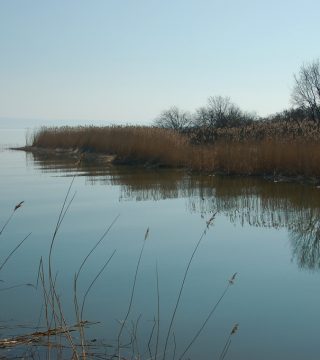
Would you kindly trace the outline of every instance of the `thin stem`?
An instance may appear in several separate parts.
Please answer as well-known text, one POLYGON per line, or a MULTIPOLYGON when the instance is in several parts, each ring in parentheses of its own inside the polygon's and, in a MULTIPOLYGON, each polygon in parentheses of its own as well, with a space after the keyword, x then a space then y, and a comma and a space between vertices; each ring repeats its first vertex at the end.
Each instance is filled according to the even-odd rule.
POLYGON ((174 345, 173 356, 173 360, 175 360, 176 348, 177 344, 176 343, 176 339, 174 331, 173 334, 173 341, 174 345))
POLYGON ((155 360, 157 359, 158 351, 159 340, 160 328, 160 300, 159 281, 159 276, 158 269, 158 265, 156 262, 156 275, 157 293, 157 332, 156 341, 155 356, 155 360))
POLYGON ((123 321, 118 335, 118 339, 117 341, 118 345, 119 357, 120 359, 120 339, 127 320, 131 311, 134 295, 136 284, 138 272, 140 265, 142 256, 146 242, 149 232, 149 228, 148 228, 145 234, 144 240, 140 252, 138 260, 136 267, 133 284, 132 288, 131 293, 129 304, 127 311, 127 312, 123 321))
POLYGON ((76 274, 76 279, 78 279, 80 273, 83 267, 90 256, 107 235, 113 226, 120 216, 118 214, 112 222, 99 239, 90 251, 86 256, 82 262, 77 273, 76 274))
POLYGON ((205 320, 202 325, 196 333, 186 348, 183 352, 179 357, 178 360, 181 360, 183 357, 191 347, 196 340, 199 336, 203 330, 209 320, 215 311, 222 300, 226 294, 231 284, 229 282, 228 284, 217 302, 215 304, 205 320))
POLYGON ((7 226, 11 220, 13 216, 17 209, 18 210, 23 205, 24 201, 22 201, 16 205, 13 210, 11 214, 7 220, 4 224, 0 231, 0 235, 2 234, 4 230, 7 226))
POLYGON ((220 355, 219 360, 223 360, 225 357, 231 344, 231 335, 229 335, 229 336, 222 351, 220 355))
POLYGON ((172 316, 166 338, 163 356, 163 360, 165 360, 167 347, 173 324, 180 301, 182 293, 185 283, 191 264, 201 242, 206 234, 207 230, 211 224, 216 214, 213 214, 211 218, 207 221, 205 230, 203 232, 195 246, 195 247, 189 260, 184 275, 180 288, 178 296, 172 316))
POLYGON ((148 348, 150 358, 152 358, 151 343, 153 336, 156 324, 156 319, 154 318, 153 324, 150 334, 147 346, 148 348))
POLYGON ((13 211, 7 220, 4 224, 0 231, 0 235, 1 235, 11 220, 14 214, 14 211, 13 211))
POLYGON ((23 240, 19 243, 18 244, 9 254, 5 259, 1 265, 0 266, 0 271, 2 270, 5 265, 11 257, 18 249, 31 234, 30 232, 23 240))
POLYGON ((106 262, 94 278, 87 289, 84 296, 81 308, 80 317, 81 321, 83 317, 83 315, 84 307, 86 299, 90 291, 94 284, 105 269, 110 262, 112 258, 116 252, 116 250, 114 250, 106 262))

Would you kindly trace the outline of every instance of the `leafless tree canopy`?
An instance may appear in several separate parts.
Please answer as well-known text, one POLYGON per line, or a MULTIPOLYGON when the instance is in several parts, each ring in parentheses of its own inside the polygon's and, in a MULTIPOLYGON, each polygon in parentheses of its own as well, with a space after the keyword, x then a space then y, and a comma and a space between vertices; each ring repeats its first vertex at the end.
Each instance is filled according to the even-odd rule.
POLYGON ((155 125, 159 127, 171 129, 179 131, 181 131, 186 128, 190 126, 191 122, 191 115, 187 112, 180 110, 178 107, 174 106, 169 109, 162 112, 159 117, 155 120, 155 125))
POLYGON ((253 120, 255 115, 245 114, 238 106, 231 102, 230 97, 214 96, 208 98, 208 102, 206 107, 202 107, 197 110, 194 119, 194 125, 198 127, 216 128, 235 127, 243 125, 253 120))
POLYGON ((292 92, 292 100, 293 104, 299 108, 303 109, 307 113, 309 118, 316 122, 320 123, 320 65, 319 58, 311 63, 302 66, 299 71, 298 75, 294 75, 295 85, 292 92))
POLYGON ((239 107, 232 102, 229 97, 217 96, 208 97, 207 105, 199 108, 192 114, 181 110, 175 106, 162 112, 158 118, 154 120, 154 125, 158 127, 170 129, 189 135, 193 143, 212 143, 216 140, 218 128, 219 129, 239 128, 246 125, 252 124, 257 118, 256 114, 243 112, 239 107))

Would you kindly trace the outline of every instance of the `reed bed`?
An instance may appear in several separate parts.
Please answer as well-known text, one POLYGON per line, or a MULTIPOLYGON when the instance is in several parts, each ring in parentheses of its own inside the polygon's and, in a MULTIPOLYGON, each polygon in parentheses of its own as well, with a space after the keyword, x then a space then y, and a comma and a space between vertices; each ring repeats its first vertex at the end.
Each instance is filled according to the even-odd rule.
POLYGON ((257 121, 237 127, 226 127, 222 128, 208 127, 197 127, 187 131, 190 135, 191 141, 198 144, 205 143, 212 141, 222 140, 236 142, 251 141, 272 140, 276 139, 281 140, 293 141, 300 140, 315 142, 320 142, 320 126, 318 123, 308 120, 302 120, 296 121, 290 120, 272 120, 263 120, 257 121))
MULTIPOLYGON (((31 149, 36 148, 78 150, 84 153, 115 154, 115 163, 153 165, 172 167, 182 167, 190 170, 233 175, 282 176, 316 178, 320 177, 320 131, 316 123, 304 122, 290 124, 273 122, 259 122, 239 128, 219 129, 214 130, 214 141, 206 144, 203 139, 199 142, 199 129, 182 134, 172 130, 152 127, 127 126, 42 128, 33 135, 31 149), (194 141, 197 136, 198 141, 194 141)), ((200 130, 204 133, 209 134, 204 128, 200 130)))
POLYGON ((32 141, 32 146, 53 149, 57 148, 64 149, 78 149, 84 152, 92 152, 106 154, 117 154, 117 162, 142 163, 147 162, 161 164, 168 166, 185 166, 191 147, 188 143, 188 139, 173 131, 148 127, 128 126, 123 127, 117 126, 109 127, 80 127, 42 128, 34 134, 32 141))

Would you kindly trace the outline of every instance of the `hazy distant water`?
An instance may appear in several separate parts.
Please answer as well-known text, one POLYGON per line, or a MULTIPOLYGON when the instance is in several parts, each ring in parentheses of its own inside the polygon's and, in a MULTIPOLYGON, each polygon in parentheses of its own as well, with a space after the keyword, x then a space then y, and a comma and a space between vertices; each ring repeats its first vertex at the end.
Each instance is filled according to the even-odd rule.
MULTIPOLYGON (((186 266, 196 243, 206 227, 206 221, 216 212, 216 217, 203 240, 192 263, 174 325, 178 356, 199 328, 225 288, 229 278, 237 271, 237 278, 198 340, 187 355, 192 359, 218 359, 233 325, 239 322, 239 332, 233 337, 227 359, 291 359, 318 359, 320 347, 318 338, 320 291, 319 284, 320 250, 319 241, 320 189, 293 184, 270 183, 255 179, 238 179, 188 175, 181 171, 166 170, 156 171, 118 167, 102 168, 97 164, 87 163, 77 170, 74 159, 39 156, 1 149, 0 155, 0 225, 4 223, 16 202, 25 201, 0 239, 0 252, 2 260, 27 233, 33 233, 0 273, 0 288, 36 282, 40 257, 46 262, 53 228, 73 174, 77 175, 72 190, 76 195, 57 238, 53 253, 54 269, 57 273, 57 284, 65 312, 70 323, 74 322, 73 293, 73 277, 85 256, 116 216, 121 215, 107 237, 89 260, 82 274, 79 289, 80 297, 114 250, 115 254, 109 265, 90 292, 85 309, 85 319, 102 322, 88 329, 88 338, 114 342, 119 328, 118 320, 123 319, 127 309, 135 268, 146 230, 150 229, 142 260, 129 325, 138 323, 138 344, 145 359, 145 350, 157 311, 156 268, 158 263, 160 298, 160 345, 162 346, 186 266)), ((14 324, 35 325, 41 318, 42 292, 29 287, 18 287, 11 290, 0 292, 1 319, 14 324)), ((25 130, 0 129, 0 144, 23 144, 25 130)), ((173 341, 171 337, 169 354, 172 359, 173 341)), ((2 336, 8 336, 2 329, 2 336)))
POLYGON ((108 125, 112 124, 108 121, 98 120, 59 120, 37 119, 16 119, 0 118, 0 129, 31 129, 38 128, 42 126, 72 126, 83 125, 81 126, 88 125, 108 125))
POLYGON ((84 126, 89 125, 106 126, 112 124, 106 121, 92 120, 61 120, 21 119, 12 119, 0 118, 0 146, 8 145, 11 146, 21 146, 25 145, 27 136, 43 126, 84 126))

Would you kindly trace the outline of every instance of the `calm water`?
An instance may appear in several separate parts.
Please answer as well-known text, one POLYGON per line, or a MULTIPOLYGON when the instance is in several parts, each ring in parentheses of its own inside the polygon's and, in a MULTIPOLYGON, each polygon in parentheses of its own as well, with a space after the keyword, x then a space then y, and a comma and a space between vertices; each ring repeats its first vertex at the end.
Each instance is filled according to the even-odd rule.
MULTIPOLYGON (((23 285, 5 291, 8 287, 29 283, 36 284, 40 257, 47 263, 50 243, 59 212, 73 175, 76 175, 71 192, 75 197, 59 231, 53 252, 53 266, 57 276, 57 287, 68 323, 74 323, 73 278, 83 259, 114 219, 119 216, 108 235, 88 260, 79 279, 79 294, 80 298, 112 253, 116 252, 106 269, 94 284, 87 299, 84 314, 84 319, 100 322, 87 330, 87 338, 110 344, 115 343, 120 326, 118 321, 124 318, 128 307, 134 274, 146 230, 150 228, 139 270, 132 308, 123 340, 128 339, 133 326, 137 328, 137 345, 144 358, 148 358, 147 345, 157 313, 157 290, 156 263, 158 268, 160 301, 160 355, 185 269, 189 259, 212 214, 216 216, 199 247, 191 265, 173 326, 176 346, 176 359, 179 357, 224 291, 230 277, 237 271, 236 283, 231 286, 198 339, 185 357, 193 359, 218 359, 234 324, 239 322, 239 330, 233 337, 226 359, 318 359, 320 350, 319 334, 320 308, 319 268, 320 264, 320 188, 294 184, 272 183, 254 179, 238 179, 188 175, 181 171, 136 169, 121 167, 102 167, 93 163, 83 163, 79 170, 74 166, 75 160, 46 156, 34 156, 23 152, 6 150, 6 146, 0 146, 0 226, 4 223, 17 203, 24 200, 25 204, 15 215, 0 238, 1 263, 24 235, 33 232, 0 272, 0 293, 1 319, 4 325, 0 330, 2 338, 11 334, 32 332, 25 326, 45 325, 42 310, 42 290, 23 285)), ((0 133, 0 144, 23 144, 26 131, 3 129, 0 133)), ((173 358, 173 336, 171 336, 167 358, 173 358)), ((154 336, 150 342, 154 350, 155 340, 154 336)))

